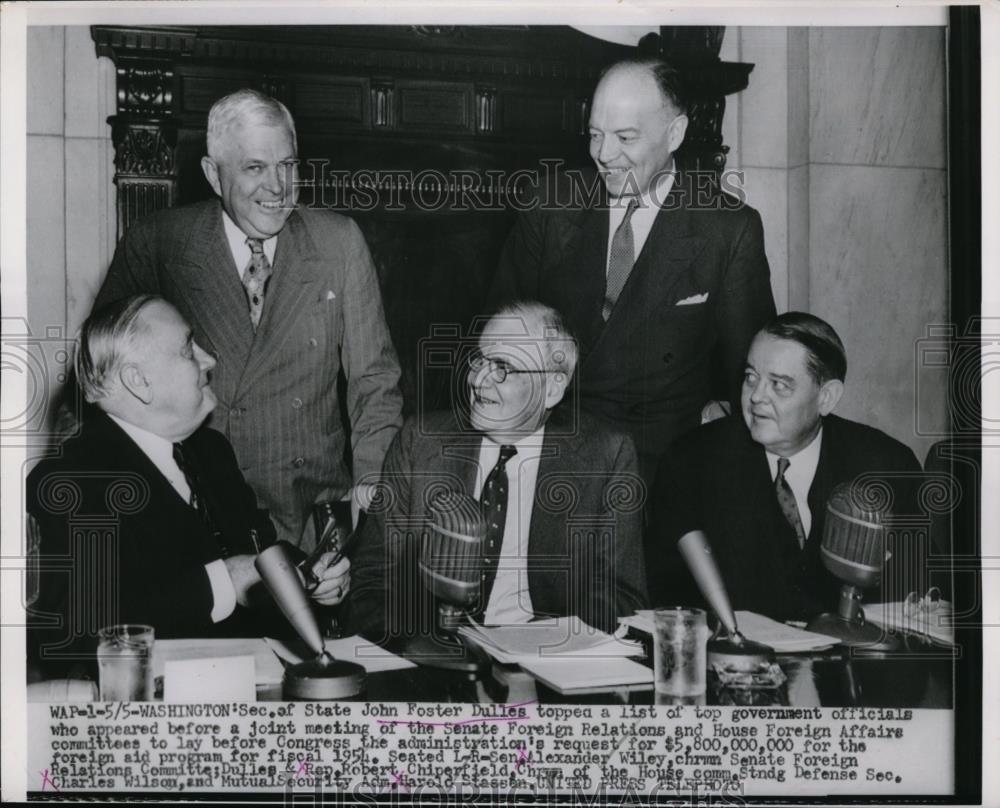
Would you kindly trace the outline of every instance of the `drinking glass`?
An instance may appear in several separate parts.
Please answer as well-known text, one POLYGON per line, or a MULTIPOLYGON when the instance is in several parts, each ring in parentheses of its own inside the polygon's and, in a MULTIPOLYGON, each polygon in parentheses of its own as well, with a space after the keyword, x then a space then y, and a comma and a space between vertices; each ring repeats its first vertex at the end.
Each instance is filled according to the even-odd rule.
POLYGON ((97 653, 100 695, 101 701, 149 701, 153 694, 153 673, 152 656, 155 630, 151 626, 138 624, 118 624, 102 628, 99 632, 97 653))
POLYGON ((665 696, 686 698, 702 696, 706 692, 707 644, 709 635, 705 612, 699 609, 674 607, 665 609, 659 609, 654 612, 654 679, 656 692, 665 696))

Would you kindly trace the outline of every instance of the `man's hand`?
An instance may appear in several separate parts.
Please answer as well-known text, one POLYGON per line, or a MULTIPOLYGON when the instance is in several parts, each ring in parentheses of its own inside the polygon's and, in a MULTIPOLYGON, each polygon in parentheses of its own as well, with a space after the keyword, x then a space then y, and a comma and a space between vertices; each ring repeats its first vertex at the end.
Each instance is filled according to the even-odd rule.
POLYGON ((256 556, 252 555, 236 555, 224 559, 227 571, 232 581, 238 603, 242 606, 249 606, 249 591, 253 586, 262 581, 255 567, 254 563, 256 556))
POLYGON ((345 598, 350 588, 350 561, 346 558, 342 558, 335 566, 329 566, 334 557, 334 553, 328 552, 323 554, 313 566, 312 571, 319 580, 319 584, 310 594, 311 598, 320 605, 329 606, 338 604, 345 598))

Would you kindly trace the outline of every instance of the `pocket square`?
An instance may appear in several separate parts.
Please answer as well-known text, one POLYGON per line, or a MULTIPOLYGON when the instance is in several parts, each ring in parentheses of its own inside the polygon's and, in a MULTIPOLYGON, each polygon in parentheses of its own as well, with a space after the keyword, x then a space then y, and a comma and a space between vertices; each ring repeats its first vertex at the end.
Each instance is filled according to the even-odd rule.
POLYGON ((336 297, 335 293, 331 290, 327 290, 326 295, 326 300, 332 300, 336 298, 336 297))
POLYGON ((706 302, 709 296, 709 293, 705 293, 693 295, 678 301, 675 305, 679 306, 688 305, 697 305, 706 302))

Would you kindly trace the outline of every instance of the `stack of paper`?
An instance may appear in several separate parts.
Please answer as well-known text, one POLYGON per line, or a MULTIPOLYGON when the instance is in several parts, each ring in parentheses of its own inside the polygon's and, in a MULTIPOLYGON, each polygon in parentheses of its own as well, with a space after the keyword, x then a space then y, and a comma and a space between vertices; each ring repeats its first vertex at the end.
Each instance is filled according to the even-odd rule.
POLYGON ((954 645, 954 616, 952 604, 946 601, 936 601, 930 609, 915 608, 901 602, 871 604, 864 607, 866 619, 870 622, 891 630, 916 634, 928 637, 936 641, 950 646, 954 645))
POLYGON ((495 659, 504 664, 524 664, 524 660, 540 660, 558 658, 575 660, 578 665, 581 658, 642 656, 643 652, 640 644, 624 640, 593 628, 575 616, 571 616, 514 625, 494 627, 472 625, 464 626, 459 629, 460 635, 481 647, 495 659))
MULTIPOLYGON (((765 616, 749 611, 735 611, 738 629, 747 638, 768 645, 778 653, 792 653, 815 652, 827 649, 840 642, 838 638, 809 631, 775 621, 765 616)), ((640 610, 631 616, 619 619, 621 623, 651 635, 653 631, 653 610, 640 610)))

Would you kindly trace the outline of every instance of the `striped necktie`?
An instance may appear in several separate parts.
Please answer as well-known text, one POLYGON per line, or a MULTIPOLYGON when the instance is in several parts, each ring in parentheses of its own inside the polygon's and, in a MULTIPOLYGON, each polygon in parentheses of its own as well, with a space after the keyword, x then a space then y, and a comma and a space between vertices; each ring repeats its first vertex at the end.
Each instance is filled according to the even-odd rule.
POLYGON ((800 548, 804 546, 806 538, 795 498, 790 486, 785 478, 785 474, 790 464, 788 458, 780 457, 778 461, 778 468, 775 480, 775 490, 779 505, 786 519, 795 532, 800 548))

